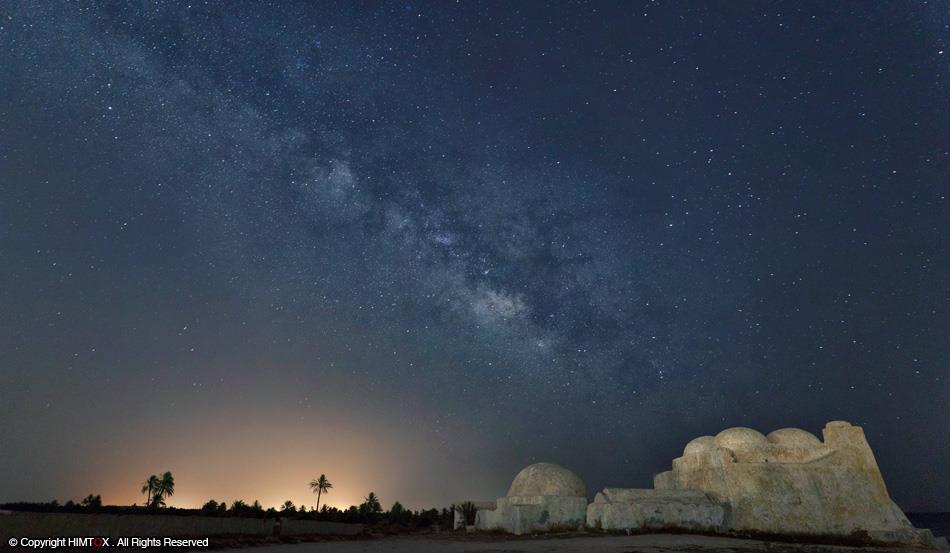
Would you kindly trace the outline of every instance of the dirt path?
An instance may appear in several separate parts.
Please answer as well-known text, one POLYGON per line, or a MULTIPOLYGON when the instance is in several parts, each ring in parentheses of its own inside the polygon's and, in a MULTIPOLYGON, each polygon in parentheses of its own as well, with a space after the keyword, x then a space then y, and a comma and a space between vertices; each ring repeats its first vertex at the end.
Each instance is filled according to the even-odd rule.
POLYGON ((706 536, 657 534, 653 535, 621 536, 582 536, 566 538, 515 539, 489 538, 484 540, 435 537, 395 537, 372 540, 324 542, 266 546, 252 550, 264 553, 518 553, 664 553, 679 552, 712 553, 852 553, 863 551, 872 551, 878 553, 892 553, 912 551, 935 551, 931 550, 844 547, 840 546, 800 545, 706 536))

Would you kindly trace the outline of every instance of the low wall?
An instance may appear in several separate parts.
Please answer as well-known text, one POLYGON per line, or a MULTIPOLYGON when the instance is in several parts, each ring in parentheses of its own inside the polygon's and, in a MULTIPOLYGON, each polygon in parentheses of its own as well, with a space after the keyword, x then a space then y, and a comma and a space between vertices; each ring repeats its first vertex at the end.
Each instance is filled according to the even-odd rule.
MULTIPOLYGON (((276 521, 272 518, 266 519, 231 517, 182 516, 153 514, 132 515, 110 514, 41 513, 0 511, 0 537, 3 544, 10 537, 42 538, 47 537, 113 536, 158 537, 170 536, 181 537, 205 537, 219 535, 242 535, 271 536, 276 521)), ((328 535, 355 535, 363 532, 363 525, 308 520, 282 519, 281 535, 323 534, 328 535)))
POLYGON ((509 496, 497 499, 495 509, 480 509, 476 516, 476 528, 480 530, 502 530, 518 535, 535 532, 545 532, 553 530, 573 529, 580 530, 585 526, 587 502, 586 497, 550 496, 509 496))
POLYGON ((725 509, 702 492, 691 490, 623 489, 615 488, 607 488, 597 494, 587 510, 587 525, 592 528, 599 528, 605 530, 670 530, 675 529, 679 530, 713 532, 722 530, 725 517, 725 509))

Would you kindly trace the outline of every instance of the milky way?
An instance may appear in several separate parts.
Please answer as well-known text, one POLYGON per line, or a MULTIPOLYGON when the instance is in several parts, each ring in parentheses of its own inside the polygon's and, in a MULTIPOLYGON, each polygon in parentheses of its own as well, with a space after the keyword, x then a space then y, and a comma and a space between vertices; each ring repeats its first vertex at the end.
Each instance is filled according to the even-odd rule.
POLYGON ((502 494, 515 471, 533 461, 553 461, 573 468, 593 488, 648 485, 690 438, 732 426, 820 428, 831 419, 863 425, 895 499, 906 509, 950 509, 950 310, 950 201, 949 5, 945 2, 834 6, 823 3, 403 3, 148 3, 123 5, 14 2, 0 7, 0 475, 0 500, 74 498, 103 491, 106 502, 135 502, 138 479, 167 467, 178 475, 181 506, 211 498, 309 501, 305 482, 338 466, 337 498, 348 498, 344 465, 360 466, 350 486, 354 502, 369 489, 417 507, 502 494), (222 466, 240 473, 239 489, 220 480, 222 466))

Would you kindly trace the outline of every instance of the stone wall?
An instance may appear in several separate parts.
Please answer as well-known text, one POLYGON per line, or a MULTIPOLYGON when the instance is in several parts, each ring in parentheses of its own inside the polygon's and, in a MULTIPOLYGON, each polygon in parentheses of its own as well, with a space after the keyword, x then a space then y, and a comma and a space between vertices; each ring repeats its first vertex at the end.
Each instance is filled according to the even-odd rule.
POLYGON ((579 530, 584 528, 588 503, 586 497, 542 496, 512 496, 497 499, 495 509, 480 509, 476 518, 476 528, 483 530, 500 530, 510 532, 517 535, 555 530, 579 530))
POLYGON ((572 472, 555 464, 539 463, 526 467, 515 478, 506 497, 479 507, 475 527, 482 530, 500 530, 518 534, 587 527, 604 530, 671 530, 823 537, 844 537, 912 545, 945 546, 947 541, 935 539, 928 531, 914 528, 899 507, 890 499, 882 476, 862 429, 841 420, 828 423, 823 431, 824 441, 803 430, 791 428, 776 430, 767 436, 748 428, 733 428, 692 440, 685 447, 682 456, 672 461, 672 469, 654 476, 654 489, 604 489, 588 507, 584 482, 572 472))
POLYGON ((504 531, 516 534, 562 530, 581 530, 585 527, 587 507, 586 486, 578 476, 562 466, 550 463, 535 463, 524 468, 514 477, 507 496, 478 509, 475 527, 480 530, 504 531))
POLYGON ((795 429, 778 430, 766 436, 747 428, 727 429, 715 437, 705 436, 692 441, 686 446, 683 456, 674 460, 672 470, 655 476, 654 485, 658 490, 699 490, 727 507, 724 526, 727 530, 785 534, 840 535, 865 532, 873 538, 914 544, 918 534, 899 508, 889 497, 879 469, 861 428, 842 421, 834 421, 825 426, 823 443, 807 432, 795 429))
MULTIPOLYGON (((275 519, 265 519, 230 517, 182 516, 153 514, 131 515, 109 514, 36 513, 0 511, 0 536, 5 544, 9 537, 24 537, 37 538, 62 536, 71 537, 91 536, 184 537, 204 537, 220 535, 243 535, 266 536, 272 535, 275 519)), ((362 533, 363 525, 318 521, 282 519, 281 535, 325 534, 352 535, 362 533)))
POLYGON ((594 502, 589 505, 587 511, 587 524, 590 528, 605 530, 661 530, 716 531, 722 529, 725 515, 723 506, 713 501, 704 492, 684 490, 630 489, 607 488, 595 496, 594 502))

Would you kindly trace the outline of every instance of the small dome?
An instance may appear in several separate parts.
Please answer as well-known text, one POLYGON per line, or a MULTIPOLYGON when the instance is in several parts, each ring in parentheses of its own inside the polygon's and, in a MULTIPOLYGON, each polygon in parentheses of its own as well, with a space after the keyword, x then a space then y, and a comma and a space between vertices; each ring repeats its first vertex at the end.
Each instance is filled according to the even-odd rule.
POLYGON ((818 447, 822 445, 820 440, 812 434, 806 431, 796 428, 784 428, 771 432, 767 437, 768 441, 777 445, 788 447, 805 448, 809 449, 818 447))
POLYGON ((683 452, 683 456, 689 456, 704 453, 715 447, 716 443, 715 438, 711 436, 701 436, 690 441, 685 447, 683 452))
POLYGON ((750 428, 740 427, 736 427, 724 430, 717 435, 715 439, 717 445, 737 451, 753 449, 758 447, 766 443, 766 438, 759 432, 750 428))
POLYGON ((582 480, 571 471, 559 465, 548 463, 539 463, 530 465, 519 472, 514 479, 508 492, 508 496, 552 496, 587 497, 586 487, 582 480))

